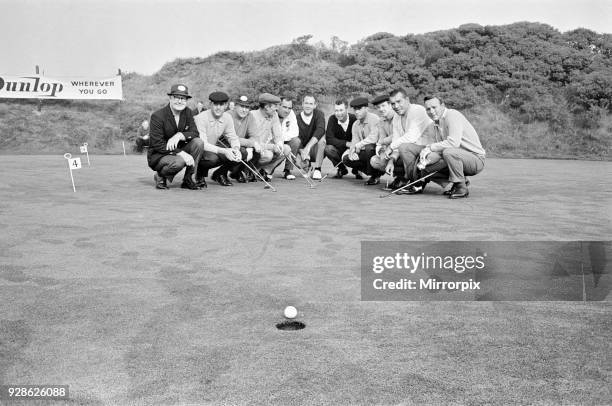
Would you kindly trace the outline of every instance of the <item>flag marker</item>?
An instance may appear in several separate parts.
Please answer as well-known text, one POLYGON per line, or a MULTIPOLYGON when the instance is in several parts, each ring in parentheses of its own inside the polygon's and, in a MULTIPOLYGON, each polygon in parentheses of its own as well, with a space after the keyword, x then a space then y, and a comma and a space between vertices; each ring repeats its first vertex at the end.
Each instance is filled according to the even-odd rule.
POLYGON ((124 141, 122 141, 123 151, 124 156, 126 156, 125 144, 124 141))
POLYGON ((65 153, 64 156, 68 163, 73 190, 73 192, 76 192, 73 175, 72 172, 74 169, 80 169, 81 167, 81 162, 80 158, 72 158, 72 155, 69 153, 65 153))
POLYGON ((90 166, 90 161, 88 153, 88 148, 87 150, 88 143, 84 143, 80 148, 80 152, 83 153, 87 154, 87 158, 88 166, 90 166))

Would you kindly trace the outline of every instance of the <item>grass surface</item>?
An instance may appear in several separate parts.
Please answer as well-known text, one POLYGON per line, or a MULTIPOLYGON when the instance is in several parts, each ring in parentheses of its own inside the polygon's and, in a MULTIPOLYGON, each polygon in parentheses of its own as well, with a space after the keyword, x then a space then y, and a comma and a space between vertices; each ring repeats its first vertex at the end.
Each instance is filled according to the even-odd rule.
POLYGON ((426 194, 379 199, 379 189, 364 187, 350 175, 344 180, 328 179, 310 191, 303 180, 274 180, 278 193, 264 190, 261 183, 224 188, 212 183, 205 191, 182 191, 178 177, 169 191, 156 191, 144 156, 91 156, 92 166, 74 172, 77 192, 73 194, 65 159, 60 156, 3 156, 0 213, 0 384, 70 384, 71 405, 149 405, 256 404, 274 405, 353 404, 403 405, 442 404, 610 404, 612 307, 608 302, 360 302, 360 240, 608 240, 612 229, 611 162, 488 160, 484 173, 472 179, 469 199, 454 201, 444 198, 437 186, 428 186, 426 194), (288 304, 296 305, 305 330, 285 333, 275 328, 288 304))

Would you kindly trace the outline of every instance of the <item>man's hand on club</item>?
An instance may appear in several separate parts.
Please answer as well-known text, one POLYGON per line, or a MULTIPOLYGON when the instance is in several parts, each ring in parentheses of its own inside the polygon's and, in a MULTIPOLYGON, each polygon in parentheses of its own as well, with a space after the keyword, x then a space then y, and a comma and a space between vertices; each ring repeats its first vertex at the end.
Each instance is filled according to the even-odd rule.
POLYGON ((431 152, 432 152, 428 145, 425 148, 421 150, 419 158, 420 161, 424 161, 431 152))
POLYGON ((181 151, 177 153, 177 157, 178 156, 185 162, 187 166, 193 166, 194 164, 194 160, 192 156, 184 151, 181 151))
POLYGON ((230 148, 224 148, 222 151, 226 158, 231 161, 235 162, 236 161, 235 157, 234 150, 230 148))
POLYGON ((172 151, 176 149, 180 141, 184 141, 185 139, 184 135, 181 133, 177 133, 167 141, 166 148, 168 151, 172 151))
POLYGON ((391 159, 389 159, 389 161, 386 166, 385 169, 385 173, 388 175, 392 176, 394 171, 394 161, 391 159))

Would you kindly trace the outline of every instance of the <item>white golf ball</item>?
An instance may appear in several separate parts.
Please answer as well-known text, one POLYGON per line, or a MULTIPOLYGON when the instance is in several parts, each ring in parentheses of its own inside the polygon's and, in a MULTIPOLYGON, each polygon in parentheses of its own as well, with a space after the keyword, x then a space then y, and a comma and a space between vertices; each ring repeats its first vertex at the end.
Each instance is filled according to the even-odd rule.
POLYGON ((289 319, 292 319, 296 317, 297 315, 297 310, 295 307, 291 306, 287 306, 284 311, 284 316, 289 319))

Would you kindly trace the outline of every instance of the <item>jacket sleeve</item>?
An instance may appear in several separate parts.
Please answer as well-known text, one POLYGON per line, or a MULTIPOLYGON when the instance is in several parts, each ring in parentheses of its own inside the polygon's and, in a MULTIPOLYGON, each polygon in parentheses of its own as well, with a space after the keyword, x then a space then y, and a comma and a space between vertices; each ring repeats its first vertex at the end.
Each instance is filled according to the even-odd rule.
POLYGON ((334 129, 337 128, 337 119, 332 114, 328 120, 326 132, 326 141, 328 145, 331 145, 340 150, 346 148, 346 140, 339 139, 336 135, 334 129))
POLYGON ((318 110, 315 110, 315 117, 312 119, 315 119, 313 137, 317 139, 317 141, 321 140, 322 137, 325 136, 325 117, 322 111, 318 110))
POLYGON ((185 130, 182 132, 185 138, 185 142, 188 142, 195 138, 199 137, 199 132, 197 127, 195 123, 193 115, 190 109, 185 109, 186 121, 185 130))
POLYGON ((151 116, 150 121, 149 133, 150 139, 150 149, 154 151, 163 155, 167 155, 171 152, 166 149, 167 140, 165 136, 164 125, 163 118, 159 114, 155 113, 151 116))

